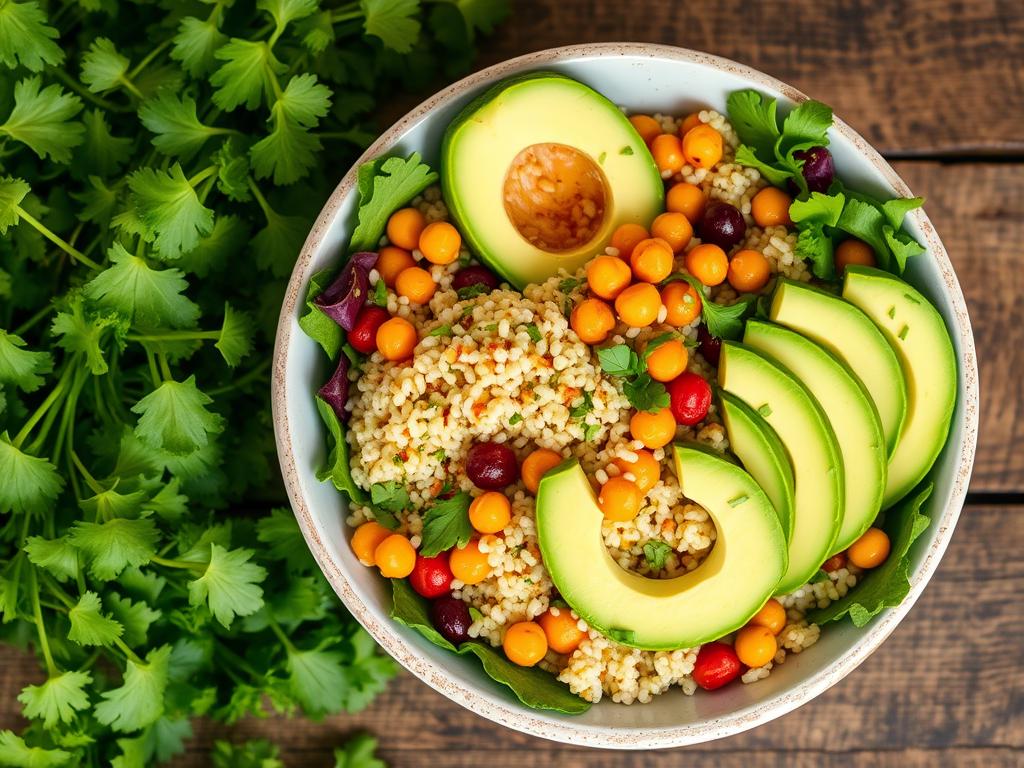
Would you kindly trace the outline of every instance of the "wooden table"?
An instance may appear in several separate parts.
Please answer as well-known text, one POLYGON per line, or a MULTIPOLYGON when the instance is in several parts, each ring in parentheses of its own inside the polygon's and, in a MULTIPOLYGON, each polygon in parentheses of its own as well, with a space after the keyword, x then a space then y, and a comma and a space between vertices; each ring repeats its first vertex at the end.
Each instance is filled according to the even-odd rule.
MULTIPOLYGON (((281 745, 288 766, 330 765, 331 748, 359 728, 379 734, 384 758, 395 768, 610 767, 700 765, 744 768, 822 766, 1024 766, 1024 556, 1024 271, 1024 7, 1019 0, 903 0, 899 2, 788 0, 512 0, 517 10, 495 38, 485 42, 481 66, 536 49, 577 42, 625 40, 658 42, 703 50, 742 61, 825 101, 887 156, 916 193, 928 197, 927 210, 950 252, 970 307, 982 370, 982 425, 969 501, 945 559, 917 606, 882 648, 852 675, 809 705, 777 721, 731 739, 682 750, 642 754, 591 751, 552 744, 497 727, 449 701, 405 674, 366 712, 315 723, 274 719, 244 722, 230 729, 198 722, 196 739, 175 766, 205 766, 213 739, 267 737, 281 745)), ((17 727, 15 693, 33 676, 34 662, 7 652, 0 663, 0 727, 17 727)))

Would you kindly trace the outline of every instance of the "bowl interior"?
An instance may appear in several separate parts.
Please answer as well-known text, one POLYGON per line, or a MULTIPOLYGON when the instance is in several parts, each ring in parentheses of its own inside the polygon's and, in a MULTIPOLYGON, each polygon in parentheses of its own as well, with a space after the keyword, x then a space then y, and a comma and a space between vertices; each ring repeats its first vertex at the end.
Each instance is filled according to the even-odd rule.
MULTIPOLYGON (((872 652, 905 614, 934 569, 947 544, 962 504, 972 463, 977 416, 977 378, 970 327, 960 290, 941 244, 926 217, 920 211, 908 217, 907 228, 928 247, 929 254, 913 260, 906 277, 938 306, 951 331, 960 366, 960 392, 950 438, 931 474, 936 486, 927 509, 934 522, 913 548, 912 593, 901 607, 884 612, 864 629, 842 622, 827 627, 816 645, 800 655, 792 655, 766 679, 753 685, 735 685, 711 695, 684 696, 678 689, 657 697, 650 704, 625 707, 607 701, 576 717, 534 711, 521 706, 506 689, 489 680, 472 660, 449 654, 387 619, 391 593, 375 571, 358 564, 347 543, 344 498, 328 483, 319 483, 314 475, 325 459, 326 437, 314 405, 313 393, 329 374, 322 350, 302 333, 296 322, 310 275, 336 263, 350 230, 357 203, 351 171, 326 205, 296 265, 282 315, 275 358, 275 420, 282 465, 296 515, 324 571, 348 607, 390 653, 428 683, 474 711, 515 728, 562 741, 613 747, 651 747, 694 743, 740 731, 797 707, 842 678, 872 652)), ((725 60, 668 47, 611 45, 569 48, 535 54, 491 68, 447 89, 405 117, 373 146, 366 155, 421 153, 435 168, 442 134, 449 121, 468 100, 499 78, 524 69, 553 69, 583 81, 630 110, 681 114, 707 106, 723 112, 729 92, 751 86, 791 104, 803 96, 775 80, 725 60)), ((851 186, 875 193, 909 195, 909 191, 883 160, 846 126, 838 123, 831 133, 831 146, 840 176, 851 186)))

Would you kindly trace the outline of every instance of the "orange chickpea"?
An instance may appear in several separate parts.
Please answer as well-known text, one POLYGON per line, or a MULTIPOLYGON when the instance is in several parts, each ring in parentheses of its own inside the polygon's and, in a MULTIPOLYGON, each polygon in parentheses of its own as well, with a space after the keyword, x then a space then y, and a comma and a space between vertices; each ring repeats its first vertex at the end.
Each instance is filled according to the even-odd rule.
POLYGON ((476 584, 484 580, 490 574, 491 568, 486 554, 479 550, 478 540, 471 540, 465 547, 457 548, 452 550, 449 557, 449 566, 455 579, 459 580, 468 585, 476 584))
POLYGON ((403 208, 392 214, 387 223, 386 232, 389 242, 410 252, 418 246, 420 236, 426 225, 426 220, 422 213, 416 208, 403 208))
POLYGON ((837 247, 834 256, 835 269, 838 274, 842 274, 848 265, 876 266, 875 251, 866 243, 860 240, 852 238, 844 241, 837 247))
POLYGON ((662 133, 662 129, 661 124, 648 115, 637 114, 630 117, 629 120, 646 144, 649 146, 656 137, 662 133))
POLYGON ((651 236, 643 226, 633 223, 627 223, 619 226, 614 232, 611 239, 611 246, 618 250, 618 256, 628 262, 636 245, 651 236))
POLYGON ((687 115, 682 122, 679 131, 680 138, 684 137, 686 133, 695 127, 702 124, 699 116, 699 112, 694 112, 687 115))
POLYGON ((461 236, 453 225, 444 221, 435 221, 424 228, 418 240, 418 246, 425 259, 433 264, 444 265, 450 264, 458 258, 461 246, 461 236))
POLYGON ((565 607, 552 607, 538 618, 537 622, 544 631, 547 641, 548 647, 560 654, 571 654, 587 636, 578 626, 578 619, 574 618, 570 609, 565 607))
POLYGON ((374 561, 383 576, 390 578, 405 578, 412 572, 416 559, 416 552, 409 540, 400 534, 391 534, 380 542, 374 551, 374 561))
POLYGON ((592 293, 604 299, 612 300, 631 283, 632 275, 629 265, 621 258, 601 254, 588 263, 586 270, 588 284, 592 293))
POLYGON ((676 212, 684 214, 693 226, 703 217, 706 202, 706 197, 704 193, 698 186, 685 182, 679 182, 669 189, 666 196, 666 209, 671 212, 676 212))
POLYGON ((611 477, 601 487, 598 497, 598 504, 606 520, 621 522, 626 522, 635 518, 642 504, 643 495, 636 483, 621 477, 611 477))
POLYGON ((524 484, 531 493, 536 494, 541 478, 550 470, 562 463, 563 457, 555 451, 541 448, 533 451, 524 459, 521 468, 521 474, 524 484))
POLYGON ((353 534, 351 541, 351 547, 358 560, 364 565, 371 566, 375 564, 374 553, 378 545, 391 535, 390 531, 374 521, 369 521, 358 526, 353 534))
POLYGON ((384 358, 390 361, 398 361, 410 358, 418 341, 416 329, 406 319, 399 317, 392 317, 379 327, 376 334, 376 343, 378 350, 384 358))
POLYGON ((683 149, 679 138, 672 134, 661 134, 654 139, 651 144, 651 151, 656 164, 663 177, 672 175, 681 170, 685 163, 683 149))
POLYGON ((699 245, 687 252, 684 258, 686 269, 703 284, 707 286, 715 286, 721 284, 726 278, 729 266, 728 259, 723 249, 716 245, 708 243, 699 245))
POLYGON ((622 458, 616 458, 613 462, 623 474, 629 473, 633 475, 634 481, 642 493, 646 493, 657 484, 660 478, 660 464, 648 450, 636 450, 637 460, 634 462, 629 462, 622 458))
POLYGON ((388 287, 394 287, 397 276, 406 269, 416 266, 416 262, 409 251, 399 247, 389 245, 381 248, 375 267, 388 287))
POLYGON ((675 253, 682 251, 689 243, 693 236, 693 228, 690 222, 683 213, 675 212, 665 212, 656 217, 651 226, 651 233, 656 238, 660 238, 668 243, 675 253))
POLYGON ((642 328, 650 325, 656 321, 661 305, 660 295, 655 287, 648 283, 637 283, 622 291, 615 301, 615 308, 620 319, 628 326, 642 328))
POLYGON ((666 323, 676 327, 682 327, 690 324, 699 318, 702 307, 701 298, 692 286, 687 281, 674 281, 663 288, 661 292, 661 302, 667 308, 666 323))
POLYGON ((594 298, 590 298, 579 303, 572 311, 569 324, 583 343, 594 345, 602 343, 615 326, 615 318, 610 308, 604 301, 594 298))
POLYGON ((511 503, 505 495, 496 491, 489 491, 474 499, 469 508, 469 519, 474 529, 483 534, 493 534, 503 530, 509 524, 511 517, 511 503))
POLYGON ((764 288, 770 277, 770 267, 768 261, 760 251, 745 249, 736 253, 729 262, 728 273, 728 280, 731 286, 741 293, 751 293, 759 291, 764 288))
POLYGON ((789 208, 793 199, 785 192, 775 187, 766 187, 758 192, 751 201, 751 213, 758 226, 763 227, 782 225, 788 226, 792 224, 789 214, 789 208))
POLYGON ((686 162, 695 168, 704 168, 709 169, 721 160, 723 152, 723 140, 721 134, 709 125, 703 123, 690 129, 682 139, 682 153, 686 162))
POLYGON ((780 602, 772 598, 749 620, 748 625, 752 625, 764 627, 771 631, 773 635, 778 635, 783 629, 787 622, 787 616, 786 611, 780 602))
POLYGON ((430 301, 436 290, 436 284, 428 271, 419 267, 409 267, 398 274, 395 283, 395 290, 401 296, 407 297, 411 303, 423 305, 430 301))
POLYGON ((503 649, 508 659, 519 666, 532 667, 544 658, 547 652, 548 644, 545 632, 539 624, 531 621, 523 621, 511 625, 506 632, 503 641, 503 649))
POLYGON ((777 651, 777 642, 774 634, 769 628, 757 625, 749 625, 739 630, 734 641, 734 649, 741 662, 752 668, 761 667, 772 661, 777 651))
POLYGON ((633 275, 639 280, 651 283, 657 283, 669 276, 672 270, 674 255, 672 246, 664 240, 657 237, 642 241, 636 245, 630 259, 633 275))
POLYGON ((890 551, 890 542, 886 533, 878 528, 870 528, 847 549, 847 557, 852 564, 860 568, 869 569, 879 566, 887 559, 890 551))
POLYGON ((647 370, 653 379, 660 382, 668 382, 673 380, 685 371, 688 361, 688 352, 683 343, 674 339, 659 345, 646 359, 647 370))
POLYGON ((641 442, 647 449, 654 450, 664 447, 674 438, 676 430, 676 422, 670 408, 664 408, 655 413, 639 411, 632 416, 630 422, 630 431, 633 437, 641 442))

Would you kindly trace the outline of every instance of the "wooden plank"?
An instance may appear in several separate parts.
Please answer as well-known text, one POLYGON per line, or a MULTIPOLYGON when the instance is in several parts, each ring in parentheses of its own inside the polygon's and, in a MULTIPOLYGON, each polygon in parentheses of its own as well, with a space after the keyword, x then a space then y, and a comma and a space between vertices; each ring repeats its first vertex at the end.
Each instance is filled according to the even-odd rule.
POLYGON ((951 257, 968 303, 979 359, 982 402, 978 448, 971 491, 1024 493, 1024 452, 1019 447, 1024 439, 1024 303, 1024 272, 1020 267, 1020 251, 1024 238, 1024 164, 951 164, 899 162, 893 165, 916 194, 926 197, 926 208, 951 257))
POLYGON ((702 0, 640 3, 601 0, 515 0, 513 17, 483 47, 482 66, 526 52, 581 42, 631 41, 664 43, 709 52, 742 62, 776 77, 825 102, 884 153, 1024 152, 1024 139, 1019 120, 1024 108, 1024 5, 1014 0, 978 0, 953 4, 945 0, 909 0, 887 3, 850 0, 824 5, 814 0, 702 0))

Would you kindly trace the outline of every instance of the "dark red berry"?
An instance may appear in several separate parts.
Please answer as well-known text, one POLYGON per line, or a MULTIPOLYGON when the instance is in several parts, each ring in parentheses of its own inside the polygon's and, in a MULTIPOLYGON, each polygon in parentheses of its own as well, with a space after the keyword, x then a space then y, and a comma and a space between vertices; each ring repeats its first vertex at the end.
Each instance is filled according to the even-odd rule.
POLYGON ((721 339, 711 335, 706 326, 703 323, 698 326, 698 349, 707 362, 714 366, 718 366, 720 357, 721 345, 721 339))
POLYGON ((458 645, 469 638, 468 632, 472 619, 467 605, 461 600, 448 596, 431 601, 430 607, 430 617, 434 626, 441 635, 454 645, 458 645))
POLYGON ((348 342, 359 352, 365 354, 371 354, 377 349, 376 342, 376 333, 380 326, 390 318, 389 313, 381 307, 373 305, 366 305, 360 310, 353 328, 348 334, 348 342))
POLYGON ((833 158, 829 150, 821 145, 804 151, 798 151, 794 153, 794 157, 799 160, 803 160, 802 173, 810 192, 826 193, 834 180, 835 170, 833 158))
POLYGON ((733 648, 727 644, 716 641, 702 645, 698 653, 692 675, 695 682, 705 690, 715 690, 735 680, 741 673, 742 665, 733 648))
POLYGON ((460 269, 454 276, 452 282, 452 287, 457 290, 475 285, 483 285, 493 290, 499 287, 499 279, 495 274, 485 267, 478 265, 472 265, 460 269))
POLYGON ((417 555, 414 568, 408 578, 411 585, 416 592, 426 598, 431 599, 447 594, 454 577, 449 566, 449 555, 446 551, 432 557, 417 555))
POLYGON ((480 442, 473 445, 469 450, 466 462, 466 474, 477 487, 488 490, 497 490, 505 488, 518 480, 520 474, 517 460, 512 450, 506 444, 491 442, 480 442))
POLYGON ((706 416, 711 402, 712 394, 710 386, 706 380, 698 374, 687 371, 666 385, 670 398, 670 408, 678 424, 692 426, 703 420, 706 416))
POLYGON ((743 240, 746 233, 746 222, 738 209, 730 204, 719 201, 712 201, 707 206, 699 227, 699 234, 702 242, 715 244, 727 252, 734 246, 743 240))

